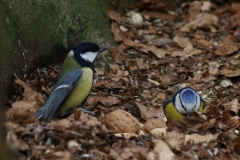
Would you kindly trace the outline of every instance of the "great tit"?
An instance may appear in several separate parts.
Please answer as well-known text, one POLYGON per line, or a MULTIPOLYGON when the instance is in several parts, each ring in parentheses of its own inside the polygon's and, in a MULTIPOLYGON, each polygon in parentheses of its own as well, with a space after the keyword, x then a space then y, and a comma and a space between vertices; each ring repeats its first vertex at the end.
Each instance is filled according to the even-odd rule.
POLYGON ((97 46, 99 45, 89 43, 81 43, 76 46, 71 50, 61 66, 61 70, 59 74, 58 79, 48 98, 43 107, 38 110, 35 114, 36 117, 40 118, 44 116, 44 122, 49 123, 53 117, 58 117, 71 110, 75 107, 73 106, 79 107, 83 105, 90 92, 93 83, 93 79, 94 61, 99 52, 106 50, 106 48, 97 46))
POLYGON ((198 92, 193 89, 189 87, 187 87, 177 91, 173 96, 166 101, 163 108, 164 110, 165 115, 167 119, 167 120, 174 119, 179 119, 183 120, 185 117, 189 117, 192 111, 201 112, 202 112, 206 104, 205 102, 198 93, 198 92))

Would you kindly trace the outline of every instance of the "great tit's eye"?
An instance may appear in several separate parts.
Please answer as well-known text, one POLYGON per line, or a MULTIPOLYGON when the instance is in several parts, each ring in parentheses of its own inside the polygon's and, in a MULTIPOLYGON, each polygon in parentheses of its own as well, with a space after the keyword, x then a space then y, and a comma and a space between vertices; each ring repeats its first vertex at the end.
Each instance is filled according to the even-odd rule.
POLYGON ((97 46, 95 46, 92 50, 92 52, 96 52, 99 51, 99 47, 97 46))

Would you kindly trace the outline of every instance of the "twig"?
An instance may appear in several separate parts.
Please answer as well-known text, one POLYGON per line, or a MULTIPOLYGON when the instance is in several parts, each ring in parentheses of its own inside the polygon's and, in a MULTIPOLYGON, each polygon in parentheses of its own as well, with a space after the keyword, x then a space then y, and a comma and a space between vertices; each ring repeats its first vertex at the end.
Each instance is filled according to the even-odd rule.
POLYGON ((188 72, 189 71, 186 72, 184 77, 178 81, 169 83, 169 85, 171 85, 179 83, 183 81, 187 78, 188 72))
MULTIPOLYGON (((81 137, 83 136, 77 132, 69 130, 63 129, 54 129, 53 127, 49 127, 41 126, 39 127, 41 128, 45 130, 50 130, 60 132, 66 131, 67 133, 81 137)), ((34 129, 38 128, 38 127, 34 127, 32 126, 28 128, 30 129, 34 129)))

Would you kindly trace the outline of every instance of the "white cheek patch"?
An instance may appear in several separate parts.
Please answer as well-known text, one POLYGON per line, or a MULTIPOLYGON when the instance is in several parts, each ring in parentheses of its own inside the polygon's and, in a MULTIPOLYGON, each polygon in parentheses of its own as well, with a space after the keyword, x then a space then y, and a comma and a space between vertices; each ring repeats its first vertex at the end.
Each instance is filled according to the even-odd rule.
POLYGON ((197 99, 196 102, 197 100, 196 105, 195 107, 194 110, 195 111, 197 112, 199 109, 201 105, 201 102, 200 97, 197 93, 197 99))
POLYGON ((184 109, 181 103, 180 97, 179 93, 176 95, 175 104, 174 104, 178 112, 182 114, 187 114, 186 110, 184 109))
POLYGON ((99 52, 87 52, 84 54, 80 54, 81 58, 85 59, 86 61, 93 62, 95 59, 98 53, 99 52))
POLYGON ((68 85, 62 85, 58 86, 55 90, 56 92, 56 90, 62 88, 66 88, 70 86, 68 85))

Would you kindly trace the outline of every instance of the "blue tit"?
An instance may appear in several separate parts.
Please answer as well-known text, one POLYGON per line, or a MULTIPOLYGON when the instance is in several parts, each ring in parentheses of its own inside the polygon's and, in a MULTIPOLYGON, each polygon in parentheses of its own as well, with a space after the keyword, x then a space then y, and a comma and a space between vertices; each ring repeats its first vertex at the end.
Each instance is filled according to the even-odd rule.
POLYGON ((76 46, 71 50, 61 66, 61 70, 57 81, 48 98, 43 107, 38 110, 34 115, 39 118, 44 118, 44 122, 48 123, 54 118, 64 115, 64 113, 73 110, 74 106, 79 107, 83 105, 91 90, 93 82, 94 61, 98 54, 106 49, 95 44, 89 43, 81 43, 76 46))
POLYGON ((205 102, 198 93, 198 92, 193 89, 189 87, 187 87, 177 91, 173 96, 166 101, 163 108, 164 110, 165 115, 167 119, 167 120, 174 119, 179 119, 183 120, 185 117, 189 117, 192 111, 201 112, 202 112, 206 104, 205 102))

